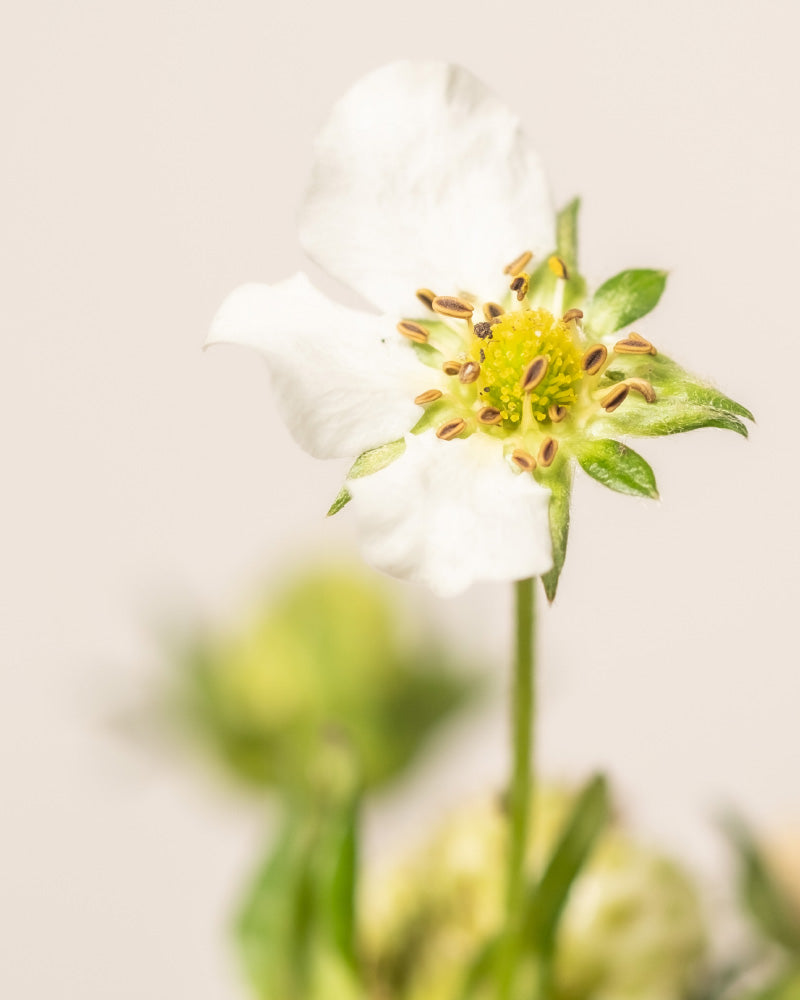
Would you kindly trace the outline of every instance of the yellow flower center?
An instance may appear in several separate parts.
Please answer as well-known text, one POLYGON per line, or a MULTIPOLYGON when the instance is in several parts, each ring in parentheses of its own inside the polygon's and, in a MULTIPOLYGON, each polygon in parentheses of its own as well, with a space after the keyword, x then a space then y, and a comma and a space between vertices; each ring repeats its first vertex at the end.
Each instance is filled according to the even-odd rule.
POLYGON ((576 388, 582 378, 581 351, 573 337, 570 326, 543 309, 529 309, 505 313, 492 324, 477 324, 470 351, 471 359, 480 365, 480 376, 476 384, 482 403, 500 410, 504 427, 513 427, 521 421, 527 405, 535 421, 543 422, 548 419, 548 410, 554 406, 568 408, 577 400, 576 388), (525 375, 534 360, 540 357, 547 359, 544 374, 533 388, 526 391, 524 387, 525 375))

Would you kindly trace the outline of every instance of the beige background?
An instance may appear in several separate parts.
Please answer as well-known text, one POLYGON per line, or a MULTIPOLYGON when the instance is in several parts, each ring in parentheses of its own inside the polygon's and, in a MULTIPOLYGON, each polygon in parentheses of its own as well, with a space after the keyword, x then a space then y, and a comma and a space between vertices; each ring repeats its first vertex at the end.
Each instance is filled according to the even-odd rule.
MULTIPOLYGON (((244 279, 280 279, 302 264, 292 222, 310 159, 310 143, 333 98, 361 73, 394 57, 435 55, 463 61, 522 111, 550 169, 558 201, 582 192, 584 266, 600 278, 628 265, 672 267, 669 293, 647 327, 656 342, 754 408, 760 420, 750 442, 713 431, 641 446, 659 473, 661 505, 618 498, 585 481, 578 488, 570 559, 557 608, 543 616, 543 758, 552 773, 579 774, 598 764, 610 768, 632 818, 643 831, 712 867, 720 850, 709 825, 717 804, 734 801, 768 826, 800 817, 797 622, 797 396, 798 98, 796 6, 788 2, 671 2, 382 3, 115 2, 17 3, 1 31, 0 96, 3 106, 0 416, 3 477, 0 529, 2 625, 0 995, 75 1000, 243 997, 220 933, 226 907, 256 848, 261 817, 172 763, 133 750, 111 732, 114 709, 145 688, 157 655, 152 629, 168 608, 222 618, 263 579, 312 546, 352 545, 349 515, 327 524, 319 516, 338 487, 341 468, 315 462, 296 450, 277 418, 262 367, 244 351, 199 352, 209 319, 226 292, 244 279)), ((423 816, 503 772, 502 714, 480 728, 456 733, 410 790, 423 816)), ((486 587, 441 607, 421 593, 416 598, 501 668, 507 641, 505 593, 486 587)), ((373 848, 397 841, 411 826, 408 799, 397 794, 370 827, 373 848)))

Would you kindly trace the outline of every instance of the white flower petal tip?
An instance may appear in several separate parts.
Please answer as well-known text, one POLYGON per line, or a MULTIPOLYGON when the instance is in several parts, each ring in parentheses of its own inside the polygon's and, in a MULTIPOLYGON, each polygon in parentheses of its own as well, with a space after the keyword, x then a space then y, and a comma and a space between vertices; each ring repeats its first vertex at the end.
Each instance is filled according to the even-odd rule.
POLYGON ((349 482, 363 556, 376 568, 391 575, 428 585, 434 592, 445 597, 454 596, 476 582, 516 580, 541 575, 552 567, 552 548, 549 524, 549 491, 537 484, 530 475, 517 475, 508 467, 500 443, 477 433, 469 438, 444 442, 429 434, 406 436, 406 452, 384 470, 349 482))
POLYGON ((315 162, 301 218, 300 237, 306 252, 332 274, 387 312, 414 315, 416 287, 434 288, 441 295, 467 289, 485 299, 496 299, 505 286, 501 268, 521 251, 548 252, 554 247, 554 215, 541 161, 523 135, 520 119, 467 70, 444 62, 403 62, 392 63, 359 80, 336 104, 317 141, 315 162))
POLYGON ((317 458, 349 457, 403 436, 419 417, 419 408, 412 400, 430 380, 407 343, 401 342, 390 320, 345 308, 333 302, 316 289, 301 272, 277 285, 247 284, 227 297, 214 319, 206 344, 233 343, 256 348, 268 361, 280 412, 297 442, 317 458))

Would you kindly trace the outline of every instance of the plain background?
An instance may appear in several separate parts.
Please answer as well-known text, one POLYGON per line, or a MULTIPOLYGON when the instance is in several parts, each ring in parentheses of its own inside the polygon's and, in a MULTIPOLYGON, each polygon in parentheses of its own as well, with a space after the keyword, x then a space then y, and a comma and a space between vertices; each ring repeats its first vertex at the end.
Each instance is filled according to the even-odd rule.
MULTIPOLYGON (((570 3, 315 2, 77 2, 17 4, 3 27, 0 86, 3 113, 0 404, 3 479, 0 523, 3 695, 0 709, 2 996, 80 1000, 244 997, 222 935, 226 910, 258 847, 261 816, 184 769, 130 747, 114 732, 113 710, 147 689, 157 655, 154 628, 170 610, 222 621, 262 582, 313 549, 353 546, 348 514, 326 524, 321 515, 338 488, 343 468, 310 460, 292 444, 274 409, 264 368, 244 350, 199 351, 210 319, 225 294, 243 280, 279 280, 303 264, 293 226, 316 132, 334 98, 361 74, 393 58, 435 56, 465 63, 520 111, 548 166, 557 203, 582 193, 584 269, 599 279, 629 265, 671 268, 669 292, 648 323, 648 337, 752 407, 759 419, 750 442, 714 430, 641 445, 658 472, 662 504, 621 499, 584 480, 577 490, 570 556, 557 606, 542 616, 542 758, 549 773, 580 776, 597 765, 610 769, 630 819, 645 835, 712 869, 722 853, 711 823, 720 803, 736 803, 769 830, 800 819, 797 622, 797 397, 798 97, 796 4, 765 1, 717 3, 574 0, 570 3)), ((395 842, 439 808, 500 777, 505 759, 502 711, 441 748, 433 767, 390 800, 369 827, 373 851, 395 842)), ((505 588, 485 587, 447 604, 400 588, 502 673, 509 641, 505 588)))

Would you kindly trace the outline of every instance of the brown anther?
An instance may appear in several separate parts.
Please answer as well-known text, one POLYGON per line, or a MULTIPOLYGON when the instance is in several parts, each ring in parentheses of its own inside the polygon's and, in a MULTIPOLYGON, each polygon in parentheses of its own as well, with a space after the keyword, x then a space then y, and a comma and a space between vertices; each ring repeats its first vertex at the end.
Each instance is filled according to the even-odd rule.
POLYGON ((442 369, 446 375, 453 376, 457 375, 460 373, 462 366, 461 362, 454 360, 448 360, 443 363, 442 369))
POLYGON ((480 365, 476 362, 472 361, 467 361, 462 367, 458 375, 459 381, 463 384, 469 384, 474 382, 479 378, 481 371, 480 365))
POLYGON ((624 382, 619 382, 600 400, 600 405, 609 413, 613 412, 619 407, 629 394, 629 386, 624 382))
POLYGON ((656 393, 651 383, 647 380, 636 378, 629 378, 624 381, 629 388, 643 396, 647 403, 653 403, 656 399, 656 393))
POLYGON ((487 425, 494 425, 499 424, 502 420, 502 413, 498 408, 490 406, 485 406, 478 412, 477 416, 480 423, 487 425))
POLYGON ((597 344, 588 348, 581 360, 581 366, 583 371, 589 375, 595 375, 603 366, 607 360, 608 352, 606 347, 601 344, 597 344))
POLYGON ((435 293, 431 290, 427 288, 421 288, 416 291, 416 296, 429 310, 433 310, 433 302, 436 297, 435 293))
POLYGON ((445 440, 450 440, 458 436, 466 428, 466 421, 461 418, 455 418, 446 422, 439 427, 436 432, 437 439, 445 440))
POLYGON ((617 342, 614 346, 614 352, 621 354, 650 354, 654 355, 658 352, 651 343, 635 333, 630 333, 626 338, 617 342))
POLYGON ((539 385, 545 376, 549 363, 549 356, 545 355, 539 355, 531 361, 524 371, 522 378, 520 382, 520 386, 524 392, 530 392, 539 385))
POLYGON ((548 415, 551 421, 557 423, 562 421, 567 415, 568 411, 566 407, 558 404, 553 404, 548 409, 548 415))
POLYGON ((558 442, 554 437, 547 437, 542 443, 539 449, 538 456, 538 464, 544 467, 549 467, 553 462, 556 456, 559 447, 558 442))
POLYGON ((502 316, 505 311, 502 306, 494 302, 486 302, 483 306, 483 313, 486 320, 490 323, 502 316))
POLYGON ((516 448, 511 455, 511 461, 519 468, 524 471, 531 472, 536 468, 537 462, 533 455, 521 448, 516 448))
POLYGON ((475 335, 481 339, 491 339, 492 335, 492 325, 488 322, 479 322, 474 325, 473 332, 475 335))
POLYGON ((437 296, 433 299, 431 308, 437 313, 448 316, 461 319, 470 319, 474 311, 474 305, 462 298, 454 296, 437 296))
POLYGON ((533 254, 529 251, 525 251, 516 258, 504 268, 504 273, 513 276, 517 275, 524 271, 527 265, 533 259, 533 254))
POLYGON ((510 284, 510 288, 516 295, 517 301, 522 301, 527 295, 529 288, 529 274, 522 272, 513 278, 510 284))
POLYGON ((577 308, 573 308, 565 312, 561 320, 565 323, 582 319, 584 315, 583 311, 577 308))
POLYGON ((443 395, 442 391, 437 389, 432 389, 424 392, 415 397, 414 403, 418 405, 425 405, 440 399, 443 395))
POLYGON ((566 264, 562 258, 556 255, 554 255, 548 258, 548 265, 552 273, 559 279, 567 280, 569 276, 566 264))
POLYGON ((421 325, 415 322, 407 320, 402 320, 397 325, 397 330, 405 337, 417 343, 427 343, 429 335, 428 331, 421 325))

